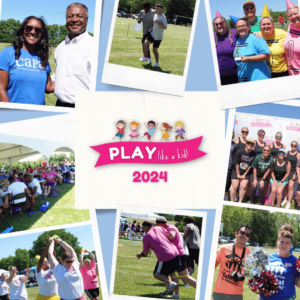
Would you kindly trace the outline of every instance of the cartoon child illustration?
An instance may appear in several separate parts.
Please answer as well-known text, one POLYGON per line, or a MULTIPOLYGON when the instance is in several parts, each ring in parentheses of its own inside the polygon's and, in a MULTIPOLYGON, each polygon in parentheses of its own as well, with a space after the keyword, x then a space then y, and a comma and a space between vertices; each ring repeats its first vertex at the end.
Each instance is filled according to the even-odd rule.
POLYGON ((184 139, 187 140, 187 139, 183 137, 183 135, 185 132, 185 130, 183 128, 184 124, 182 123, 184 122, 178 121, 175 123, 175 126, 177 129, 178 130, 174 132, 178 134, 175 137, 177 143, 177 138, 180 137, 183 141, 184 139))
POLYGON ((166 139, 168 142, 169 134, 168 136, 167 131, 172 132, 172 126, 168 126, 170 125, 166 123, 162 123, 162 125, 160 129, 161 130, 163 131, 162 137, 161 142, 162 140, 162 139, 166 139))
POLYGON ((125 129, 127 122, 127 121, 124 122, 123 120, 119 120, 116 125, 115 121, 114 123, 115 125, 118 130, 118 131, 114 138, 113 139, 116 137, 119 137, 120 139, 120 143, 122 138, 123 138, 125 129))
POLYGON ((145 132, 143 137, 142 135, 142 139, 145 136, 147 136, 149 141, 151 142, 151 137, 153 136, 154 132, 154 131, 156 128, 158 124, 158 122, 156 125, 154 121, 150 120, 149 122, 148 120, 147 126, 144 122, 145 127, 148 129, 148 132, 145 132))
POLYGON ((130 135, 129 135, 131 138, 131 142, 132 140, 132 138, 137 138, 139 135, 136 130, 140 127, 140 124, 134 121, 132 121, 129 125, 129 127, 132 131, 130 135))

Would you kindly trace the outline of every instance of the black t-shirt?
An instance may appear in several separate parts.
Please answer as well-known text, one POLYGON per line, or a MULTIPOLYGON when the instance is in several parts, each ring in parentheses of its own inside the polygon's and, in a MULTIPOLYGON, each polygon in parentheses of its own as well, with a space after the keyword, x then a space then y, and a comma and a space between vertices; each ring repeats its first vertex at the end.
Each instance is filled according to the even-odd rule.
POLYGON ((234 168, 236 168, 236 165, 239 165, 240 173, 240 175, 243 175, 245 173, 249 166, 251 166, 252 163, 256 155, 254 151, 253 150, 249 153, 247 153, 245 149, 239 149, 236 153, 234 159, 233 164, 234 162, 234 168))

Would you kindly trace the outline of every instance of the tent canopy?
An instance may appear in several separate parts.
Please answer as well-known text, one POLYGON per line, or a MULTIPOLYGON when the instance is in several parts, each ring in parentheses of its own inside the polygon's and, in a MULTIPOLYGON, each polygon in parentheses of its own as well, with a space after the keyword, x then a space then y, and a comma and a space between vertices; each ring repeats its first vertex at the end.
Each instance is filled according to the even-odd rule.
POLYGON ((41 154, 48 158, 49 158, 52 153, 57 152, 74 152, 75 128, 74 115, 72 112, 67 114, 57 115, 53 116, 1 124, 0 131, 0 162, 3 163, 12 164, 24 158, 37 154, 41 154), (61 134, 63 132, 66 134, 61 134))
POLYGON ((2 269, 0 269, 0 276, 4 273, 5 273, 9 275, 10 275, 9 271, 2 269))
POLYGON ((143 219, 156 220, 156 217, 158 217, 158 215, 153 213, 140 212, 136 211, 126 211, 122 210, 121 212, 121 216, 123 217, 136 218, 143 219))

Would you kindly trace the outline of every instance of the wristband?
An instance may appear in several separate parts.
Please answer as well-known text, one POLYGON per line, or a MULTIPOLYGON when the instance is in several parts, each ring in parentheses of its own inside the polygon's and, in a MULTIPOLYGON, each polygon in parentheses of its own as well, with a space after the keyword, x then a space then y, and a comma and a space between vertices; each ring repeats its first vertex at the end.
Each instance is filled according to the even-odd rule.
POLYGON ((282 179, 280 182, 283 183, 282 179))
POLYGON ((140 254, 142 257, 146 257, 147 256, 143 254, 143 250, 140 254))

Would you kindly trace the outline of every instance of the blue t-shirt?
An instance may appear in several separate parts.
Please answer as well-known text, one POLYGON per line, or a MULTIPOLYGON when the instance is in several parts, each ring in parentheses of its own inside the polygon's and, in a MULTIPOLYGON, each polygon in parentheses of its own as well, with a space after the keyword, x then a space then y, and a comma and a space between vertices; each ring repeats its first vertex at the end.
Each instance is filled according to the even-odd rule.
POLYGON ((18 61, 16 61, 14 47, 4 48, 0 53, 0 69, 9 72, 9 80, 7 88, 7 94, 10 102, 17 103, 41 105, 45 105, 45 94, 47 79, 47 75, 51 73, 51 70, 48 61, 46 68, 42 68, 40 59, 35 52, 29 52, 21 48, 21 54, 18 61))
POLYGON ((151 128, 153 129, 148 129, 148 133, 151 137, 153 135, 155 128, 151 128))
MULTIPOLYGON (((244 62, 237 60, 236 63, 238 72, 239 82, 243 82, 261 80, 271 78, 271 73, 270 69, 265 61, 259 62, 244 62)), ((248 56, 252 56, 262 54, 269 54, 270 52, 269 48, 264 38, 258 39, 253 34, 249 34, 248 37, 243 40, 240 38, 236 41, 236 45, 234 53, 234 57, 248 56)))
POLYGON ((296 257, 292 255, 288 257, 281 257, 276 253, 271 254, 269 260, 269 264, 266 266, 266 270, 269 270, 273 272, 278 281, 278 292, 269 297, 267 297, 260 295, 261 299, 269 300, 278 299, 283 299, 291 297, 296 297, 295 283, 295 279, 298 274, 296 270, 296 257))

